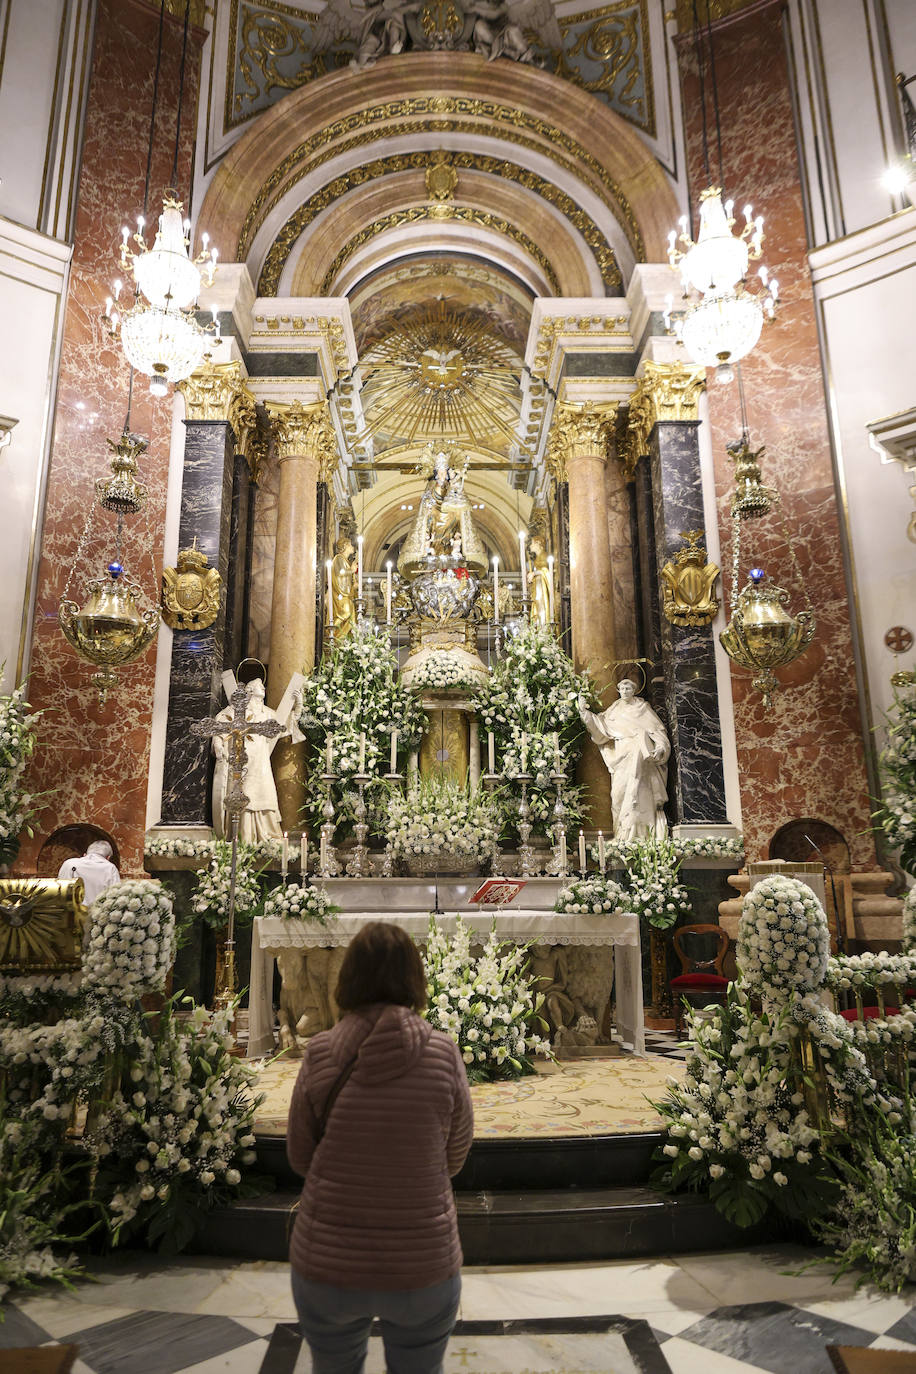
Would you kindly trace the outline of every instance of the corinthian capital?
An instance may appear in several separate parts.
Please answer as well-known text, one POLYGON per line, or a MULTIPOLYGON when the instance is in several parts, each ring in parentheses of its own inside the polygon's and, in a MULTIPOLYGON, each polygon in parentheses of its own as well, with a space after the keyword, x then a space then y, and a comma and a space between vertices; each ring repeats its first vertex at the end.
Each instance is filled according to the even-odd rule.
POLYGON ((336 437, 326 403, 318 401, 305 406, 297 400, 291 403, 267 402, 267 408, 273 420, 278 459, 282 460, 298 456, 312 457, 319 463, 319 481, 328 482, 338 461, 336 437))
POLYGON ((560 403, 556 406, 550 432, 546 458, 549 469, 557 480, 565 480, 569 464, 579 458, 599 456, 606 457, 609 438, 613 433, 616 411, 616 403, 596 403, 589 401, 581 404, 560 403))
POLYGON ((633 478, 638 460, 647 453, 651 433, 657 421, 697 421, 699 398, 706 384, 705 368, 676 363, 656 363, 648 360, 630 398, 626 433, 621 452, 628 480, 633 478))
POLYGON ((178 383, 177 387, 185 396, 187 419, 193 421, 223 422, 233 424, 233 417, 241 407, 254 404, 254 399, 248 391, 241 373, 241 364, 237 361, 214 364, 209 357, 199 369, 188 378, 178 383))

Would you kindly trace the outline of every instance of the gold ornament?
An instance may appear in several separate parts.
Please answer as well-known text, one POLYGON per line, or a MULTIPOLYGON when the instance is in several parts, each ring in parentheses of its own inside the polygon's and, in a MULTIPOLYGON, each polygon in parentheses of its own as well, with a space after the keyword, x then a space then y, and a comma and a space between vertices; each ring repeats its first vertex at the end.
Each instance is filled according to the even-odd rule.
POLYGON ((121 515, 137 513, 145 504, 148 494, 148 488, 137 480, 138 466, 137 460, 148 448, 147 440, 125 430, 117 441, 106 440, 113 454, 110 464, 113 477, 96 479, 96 498, 100 506, 121 515))
POLYGON ((711 623, 719 609, 719 602, 713 591, 713 586, 720 573, 718 566, 708 560, 706 549, 700 544, 704 537, 703 530, 681 531, 681 536, 686 542, 678 551, 674 559, 669 559, 661 571, 664 595, 663 610, 669 622, 683 626, 700 627, 711 623))
POLYGON ((159 610, 152 607, 141 612, 137 606, 138 587, 125 577, 120 563, 114 560, 108 567, 106 576, 91 581, 87 586, 88 598, 82 609, 65 595, 58 608, 58 620, 63 634, 79 656, 96 665, 98 669, 91 679, 97 687, 100 703, 104 703, 109 689, 117 683, 113 669, 134 660, 148 647, 158 631, 159 610))
POLYGON ((458 184, 458 174, 446 152, 440 148, 435 155, 434 161, 426 168, 425 181, 427 196, 433 201, 444 204, 451 201, 458 184))
POLYGON ((82 930, 86 912, 83 878, 66 881, 31 879, 0 879, 0 970, 22 972, 60 972, 79 968, 81 962, 82 930))
POLYGON ((213 624, 219 614, 221 581, 218 569, 209 566, 207 554, 198 549, 196 536, 192 546, 179 551, 176 568, 165 567, 162 577, 162 619, 172 630, 196 630, 206 628, 213 624))
POLYGON ((764 586, 765 576, 761 568, 753 568, 750 573, 749 581, 739 594, 729 623, 719 637, 725 651, 733 661, 755 673, 753 684, 762 694, 765 708, 772 705, 772 693, 779 687, 773 669, 791 663, 804 652, 813 638, 816 626, 814 616, 810 609, 792 616, 784 608, 789 593, 776 585, 764 586))

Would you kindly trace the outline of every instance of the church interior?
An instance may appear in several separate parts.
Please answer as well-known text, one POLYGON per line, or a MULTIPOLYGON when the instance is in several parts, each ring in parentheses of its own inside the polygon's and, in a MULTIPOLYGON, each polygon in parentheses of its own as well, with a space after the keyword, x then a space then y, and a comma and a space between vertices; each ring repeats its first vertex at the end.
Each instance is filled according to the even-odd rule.
MULTIPOLYGON (((301 1184, 285 1156, 292 1091, 310 1041, 339 1022, 338 978, 349 944, 374 921, 406 929, 424 959, 430 1023, 456 1041, 474 1098, 474 1144, 453 1186, 465 1268, 459 1317, 441 1370, 668 1374, 916 1370, 916 1100, 909 1092, 916 1018, 916 430, 907 300, 916 312, 916 6, 901 0, 0 0, 0 305, 0 469, 5 511, 0 573, 0 1367, 85 1374, 291 1374, 311 1368, 289 1291, 288 1236, 301 1184)), ((372 1333, 366 1370, 386 1369, 380 1336, 372 1333)))

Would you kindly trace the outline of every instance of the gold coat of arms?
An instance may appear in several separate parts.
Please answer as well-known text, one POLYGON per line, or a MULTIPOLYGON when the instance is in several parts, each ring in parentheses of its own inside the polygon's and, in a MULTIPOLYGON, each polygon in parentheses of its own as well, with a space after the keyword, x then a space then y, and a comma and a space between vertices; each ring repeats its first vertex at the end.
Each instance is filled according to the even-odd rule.
POLYGON ((720 572, 718 566, 708 560, 705 548, 701 544, 705 533, 701 530, 681 532, 685 542, 674 558, 667 562, 661 572, 664 599, 663 608, 666 618, 672 623, 684 626, 698 627, 710 624, 719 609, 719 602, 712 589, 720 572))
POLYGON ((219 612, 221 580, 218 570, 209 566, 207 555, 196 547, 196 537, 193 546, 179 551, 176 568, 165 567, 162 578, 162 618, 170 628, 181 630, 203 629, 214 623, 219 612))

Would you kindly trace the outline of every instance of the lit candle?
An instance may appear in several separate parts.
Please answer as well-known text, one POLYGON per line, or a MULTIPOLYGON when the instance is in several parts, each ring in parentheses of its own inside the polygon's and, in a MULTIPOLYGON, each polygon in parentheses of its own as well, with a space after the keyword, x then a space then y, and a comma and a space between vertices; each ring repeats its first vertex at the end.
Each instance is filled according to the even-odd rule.
POLYGON ((357 541, 357 576, 358 598, 361 602, 363 595, 363 536, 358 534, 357 541))
POLYGON ((579 834, 578 846, 579 854, 579 864, 580 870, 584 872, 587 868, 586 845, 584 831, 580 829, 579 834))
POLYGON ((493 731, 488 731, 488 768, 491 775, 495 774, 495 741, 493 731))
POLYGON ((555 615, 554 598, 555 594, 554 587, 554 557, 551 553, 547 559, 549 573, 548 586, 549 608, 549 617, 552 624, 555 620, 555 615))
POLYGON ((361 732, 359 742, 359 761, 358 770, 361 775, 365 772, 366 742, 366 737, 365 732, 361 732))
POLYGON ((326 617, 328 625, 333 625, 333 602, 332 579, 332 560, 328 559, 326 563, 327 583, 327 608, 326 617))
POLYGON ((394 775, 397 771, 397 760, 398 730, 393 728, 391 732, 390 753, 390 773, 394 775))
POLYGON ((498 556, 494 555, 492 560, 493 568, 493 590, 494 612, 494 624, 499 625, 499 560, 498 556))
POLYGON ((300 838, 300 869, 303 876, 307 875, 308 863, 308 839, 307 834, 303 832, 300 838))
MULTIPOLYGON (((386 586, 386 623, 390 626, 392 618, 392 561, 387 561, 386 566, 387 577, 386 586)), ((393 766, 391 772, 395 771, 393 766)))
POLYGON ((288 872, 289 850, 289 841, 287 832, 283 832, 282 840, 281 863, 281 876, 286 879, 288 872))
POLYGON ((526 600, 528 593, 528 577, 526 547, 526 536, 524 531, 519 531, 520 558, 521 580, 521 597, 526 600))
POLYGON ((527 734, 522 731, 520 743, 520 752, 521 772, 526 773, 527 751, 527 734))
POLYGON ((561 763, 561 758, 558 732, 554 732, 553 736, 554 746, 554 756, 555 772, 559 774, 562 770, 561 763))
POLYGON ((598 857, 599 869, 603 875, 605 868, 606 857, 605 842, 603 832, 599 829, 597 838, 598 846, 598 857))
POLYGON ((333 738, 330 731, 326 738, 325 763, 325 770, 326 774, 331 774, 333 770, 332 768, 333 762, 333 738))

